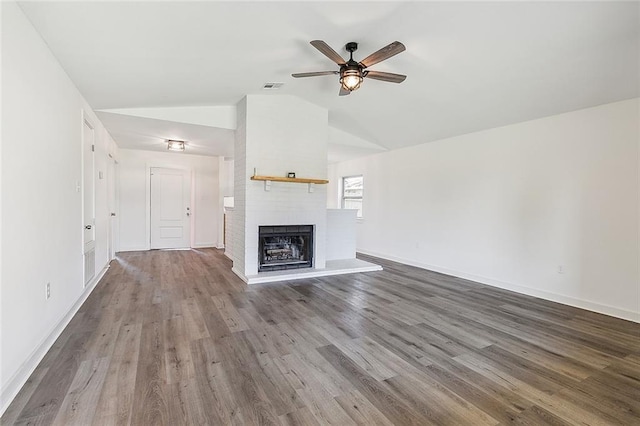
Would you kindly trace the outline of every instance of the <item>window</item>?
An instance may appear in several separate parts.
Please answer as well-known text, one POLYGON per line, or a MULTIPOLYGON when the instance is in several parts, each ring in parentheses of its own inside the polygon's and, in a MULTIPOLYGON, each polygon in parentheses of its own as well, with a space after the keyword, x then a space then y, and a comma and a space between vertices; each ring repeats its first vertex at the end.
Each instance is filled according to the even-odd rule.
POLYGON ((357 218, 362 218, 363 187, 363 175, 357 176, 342 177, 342 209, 357 209, 357 218))

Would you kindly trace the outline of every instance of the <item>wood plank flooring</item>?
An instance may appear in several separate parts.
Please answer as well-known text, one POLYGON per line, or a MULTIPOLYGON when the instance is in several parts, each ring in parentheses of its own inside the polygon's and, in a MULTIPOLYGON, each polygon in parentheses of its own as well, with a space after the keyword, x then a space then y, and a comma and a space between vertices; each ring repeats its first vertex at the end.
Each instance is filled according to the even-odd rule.
POLYGON ((230 272, 231 262, 216 249, 121 253, 0 420, 1 425, 253 425, 428 425, 567 424, 610 425, 640 424, 640 325, 606 316, 379 259, 364 258, 381 263, 385 269, 379 272, 247 286, 230 272))

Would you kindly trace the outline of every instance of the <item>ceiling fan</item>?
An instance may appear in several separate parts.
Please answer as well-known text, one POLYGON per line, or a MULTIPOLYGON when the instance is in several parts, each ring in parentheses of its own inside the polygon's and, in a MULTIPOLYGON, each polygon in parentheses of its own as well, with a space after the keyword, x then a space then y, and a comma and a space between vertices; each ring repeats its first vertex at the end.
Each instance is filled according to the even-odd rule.
POLYGON ((339 70, 335 71, 328 71, 297 73, 291 75, 296 78, 330 75, 340 75, 341 88, 339 94, 341 96, 348 95, 353 91, 358 89, 365 77, 388 82, 400 83, 407 79, 405 75, 368 70, 367 68, 375 64, 385 60, 402 52, 407 48, 399 41, 395 41, 373 53, 358 63, 353 58, 353 52, 357 51, 358 45, 356 42, 348 42, 345 47, 350 54, 350 59, 346 61, 333 49, 326 43, 321 40, 314 40, 309 43, 330 59, 340 66, 339 70))

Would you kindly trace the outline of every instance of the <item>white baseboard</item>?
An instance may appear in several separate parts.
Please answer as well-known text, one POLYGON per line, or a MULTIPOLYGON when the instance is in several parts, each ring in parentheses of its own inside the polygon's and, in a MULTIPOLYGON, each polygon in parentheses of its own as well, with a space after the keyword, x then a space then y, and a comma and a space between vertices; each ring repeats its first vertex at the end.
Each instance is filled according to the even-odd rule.
POLYGON ((15 374, 11 377, 3 388, 0 393, 0 416, 4 413, 23 386, 66 327, 95 288, 97 284, 107 271, 109 267, 108 263, 93 280, 87 285, 78 299, 70 309, 52 329, 49 333, 32 352, 15 374))
MULTIPOLYGON (((147 251, 151 250, 150 247, 146 246, 134 246, 130 247, 126 247, 122 248, 117 252, 122 252, 143 251, 147 251)), ((220 247, 215 243, 199 243, 191 246, 191 248, 222 248, 224 247, 220 247)))
POLYGON ((416 267, 453 276, 504 289, 531 296, 591 311, 627 320, 640 323, 640 312, 634 312, 607 305, 537 289, 506 282, 490 278, 467 273, 446 268, 414 261, 385 254, 357 249, 357 251, 363 254, 381 258, 416 267))
POLYGON ((235 274, 246 283, 250 282, 249 281, 247 277, 241 272, 234 267, 232 267, 232 272, 235 274))
POLYGON ((151 249, 147 246, 133 246, 129 247, 119 247, 121 248, 117 251, 119 252, 123 252, 142 251, 148 251, 151 249))
POLYGON ((210 243, 200 243, 192 245, 191 249, 192 248, 217 248, 217 244, 212 242, 210 243))

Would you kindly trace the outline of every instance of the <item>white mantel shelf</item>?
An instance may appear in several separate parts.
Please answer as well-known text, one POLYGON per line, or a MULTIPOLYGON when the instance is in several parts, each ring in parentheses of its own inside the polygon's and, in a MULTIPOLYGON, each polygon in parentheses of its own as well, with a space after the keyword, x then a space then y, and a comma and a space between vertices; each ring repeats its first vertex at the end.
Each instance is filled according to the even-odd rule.
POLYGON ((319 184, 326 184, 330 181, 323 179, 301 178, 294 178, 274 176, 265 176, 253 175, 250 180, 261 181, 272 181, 283 182, 296 183, 319 184))

